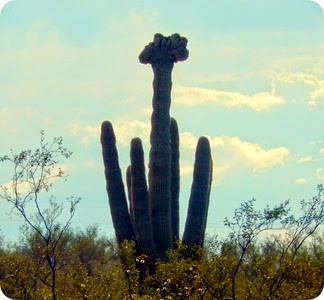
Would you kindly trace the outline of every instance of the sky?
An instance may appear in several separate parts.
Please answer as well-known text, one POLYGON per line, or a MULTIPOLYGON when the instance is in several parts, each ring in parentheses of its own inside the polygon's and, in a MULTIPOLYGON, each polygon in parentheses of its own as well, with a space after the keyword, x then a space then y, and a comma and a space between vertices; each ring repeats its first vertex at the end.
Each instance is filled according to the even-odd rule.
MULTIPOLYGON (((153 73, 150 66, 139 64, 138 57, 144 46, 151 42, 155 33, 167 35, 178 33, 188 39, 189 59, 174 65, 171 115, 177 120, 180 132, 181 169, 180 226, 183 231, 191 186, 195 147, 198 137, 205 135, 210 139, 214 164, 213 181, 207 227, 208 235, 226 234, 223 222, 225 217, 231 217, 242 202, 255 198, 257 208, 276 205, 289 199, 294 213, 299 214, 299 201, 316 195, 316 185, 324 182, 324 14, 319 5, 309 0, 226 0, 176 1, 171 4, 165 1, 53 0, 15 0, 4 5, 0 18, 0 155, 8 154, 11 148, 17 152, 26 149, 33 149, 39 145, 40 133, 43 129, 48 140, 60 136, 73 155, 60 165, 69 176, 66 182, 54 181, 51 192, 59 202, 72 195, 82 198, 72 222, 73 227, 82 229, 97 224, 104 235, 114 236, 106 192, 100 142, 100 126, 103 120, 111 121, 115 129, 121 167, 124 175, 129 162, 129 143, 133 137, 140 136, 144 144, 146 164, 148 160, 153 73)), ((11 205, 0 198, 0 232, 8 241, 17 239, 22 221, 18 216, 8 216, 11 205)), ((0 184, 8 184, 13 173, 12 167, 1 164, 0 169, 0 184)), ((44 193, 39 201, 42 207, 46 206, 48 195, 44 193)), ((68 216, 68 208, 61 218, 68 216)))

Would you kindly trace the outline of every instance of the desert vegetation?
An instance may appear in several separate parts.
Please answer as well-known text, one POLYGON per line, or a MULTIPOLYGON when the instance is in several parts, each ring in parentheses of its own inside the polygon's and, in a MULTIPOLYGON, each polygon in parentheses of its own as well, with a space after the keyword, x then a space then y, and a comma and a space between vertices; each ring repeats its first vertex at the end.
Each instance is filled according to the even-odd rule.
POLYGON ((66 179, 66 175, 57 165, 61 159, 68 158, 71 154, 63 145, 63 138, 55 138, 51 142, 47 142, 42 131, 41 136, 41 147, 34 150, 26 150, 1 157, 2 162, 12 165, 14 171, 10 186, 1 186, 1 199, 9 201, 12 205, 11 213, 17 213, 26 223, 21 229, 22 237, 18 243, 7 243, 2 235, 0 239, 0 286, 7 296, 13 299, 295 299, 311 299, 320 294, 324 283, 324 258, 322 226, 324 219, 323 185, 318 185, 316 193, 311 199, 301 201, 298 216, 291 214, 288 200, 274 207, 267 206, 262 211, 255 208, 255 199, 243 203, 234 211, 233 216, 224 219, 224 226, 230 230, 230 234, 225 238, 214 236, 206 238, 204 249, 199 244, 187 245, 178 240, 174 242, 173 247, 166 251, 166 258, 153 260, 147 253, 139 253, 135 238, 117 243, 114 239, 109 239, 94 225, 82 231, 71 227, 71 221, 77 210, 77 205, 80 199, 76 197, 69 197, 61 202, 49 195, 48 207, 43 208, 39 204, 40 198, 44 198, 51 188, 51 178, 66 179), (63 214, 66 203, 71 207, 63 214))
POLYGON ((137 255, 135 243, 126 241, 118 248, 116 242, 105 237, 96 226, 90 227, 83 231, 70 228, 66 228, 57 241, 54 258, 55 262, 53 273, 53 263, 48 263, 48 257, 53 251, 53 247, 48 245, 32 227, 24 227, 24 237, 18 244, 8 244, 1 238, 0 257, 0 284, 5 294, 12 299, 85 299, 312 299, 319 295, 323 288, 324 280, 324 263, 323 236, 320 225, 323 221, 323 187, 319 186, 316 195, 307 201, 301 203, 301 215, 297 218, 289 214, 288 202, 274 208, 257 211, 252 200, 244 203, 234 213, 233 217, 225 220, 225 225, 233 230, 227 238, 210 237, 206 239, 204 249, 199 247, 195 249, 195 257, 186 255, 186 246, 180 243, 175 247, 167 251, 167 260, 156 260, 154 273, 141 276, 142 267, 148 258, 146 255, 137 255), (267 235, 261 234, 268 231, 272 233, 267 235), (55 286, 53 286, 53 276, 55 276, 55 286))
POLYGON ((139 57, 141 63, 151 64, 154 74, 148 181, 146 177, 143 146, 139 137, 131 141, 130 159, 131 163, 126 172, 127 199, 119 164, 115 133, 111 122, 103 121, 101 129, 101 142, 108 198, 116 239, 108 239, 96 225, 83 230, 71 228, 71 221, 75 215, 80 198, 71 196, 61 201, 50 195, 47 207, 40 204, 39 199, 46 197, 52 186, 54 179, 66 179, 64 172, 58 165, 61 159, 69 158, 72 153, 63 146, 63 139, 59 137, 47 142, 42 131, 39 148, 1 156, 0 161, 12 166, 13 174, 8 184, 0 186, 0 198, 11 203, 12 211, 24 220, 21 240, 14 244, 6 242, 4 238, 0 238, 0 286, 7 296, 14 299, 224 299, 313 299, 321 293, 324 283, 324 257, 322 224, 324 220, 323 184, 319 184, 313 197, 307 200, 301 200, 299 213, 292 214, 288 200, 274 207, 267 206, 261 211, 255 207, 255 199, 246 201, 234 210, 233 215, 224 219, 224 225, 230 232, 227 237, 205 236, 212 179, 213 164, 208 137, 201 137, 197 144, 192 185, 186 224, 181 239, 179 225, 179 135, 177 123, 169 114, 171 102, 171 74, 174 64, 188 58, 187 40, 177 34, 166 37, 156 33, 153 41, 146 46, 139 57), (67 202, 70 208, 65 211, 67 202))

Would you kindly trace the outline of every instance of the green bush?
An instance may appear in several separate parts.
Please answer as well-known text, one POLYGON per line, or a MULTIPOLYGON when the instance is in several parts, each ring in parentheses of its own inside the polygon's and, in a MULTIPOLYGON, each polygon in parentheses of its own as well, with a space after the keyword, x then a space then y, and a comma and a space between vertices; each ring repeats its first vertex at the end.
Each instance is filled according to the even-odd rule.
MULTIPOLYGON (((321 228, 323 221, 323 187, 319 185, 318 194, 308 201, 302 201, 302 215, 297 218, 291 215, 287 202, 271 209, 268 207, 262 211, 254 209, 254 201, 245 202, 235 211, 232 219, 226 219, 224 224, 233 230, 226 239, 220 239, 216 236, 208 239, 204 249, 198 247, 189 258, 186 246, 179 241, 178 246, 167 252, 167 260, 152 261, 145 255, 137 255, 135 242, 124 242, 118 250, 115 242, 100 236, 97 227, 90 227, 83 231, 70 229, 65 231, 57 245, 55 257, 57 261, 55 295, 59 299, 211 299, 313 299, 322 292, 324 280, 324 261, 323 232, 321 228), (269 229, 282 234, 259 235, 269 229)), ((38 234, 27 227, 24 239, 17 245, 0 244, 0 285, 5 294, 12 299, 52 299, 51 273, 50 266, 46 261, 46 246, 38 234)))

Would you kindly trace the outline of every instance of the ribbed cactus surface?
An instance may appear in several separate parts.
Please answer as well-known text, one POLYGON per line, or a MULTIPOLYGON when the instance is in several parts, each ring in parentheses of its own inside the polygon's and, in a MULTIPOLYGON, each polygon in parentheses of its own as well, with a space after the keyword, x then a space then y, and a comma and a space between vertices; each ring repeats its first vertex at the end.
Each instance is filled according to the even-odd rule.
POLYGON ((179 147, 179 135, 177 123, 175 119, 171 118, 170 131, 170 136, 171 140, 170 144, 171 148, 171 188, 170 186, 171 194, 171 223, 173 243, 179 240, 179 202, 180 180, 180 165, 179 160, 180 156, 179 147))
POLYGON ((183 239, 183 243, 190 246, 194 244, 202 246, 206 223, 207 213, 209 202, 209 193, 211 181, 210 179, 211 173, 211 156, 209 142, 206 137, 201 137, 198 141, 194 169, 193 179, 187 217, 183 239))
POLYGON ((101 139, 103 159, 105 168, 106 187, 108 195, 111 214, 116 235, 117 241, 120 244, 124 240, 129 240, 134 237, 134 233, 127 205, 124 189, 124 185, 122 179, 121 170, 119 166, 118 155, 116 147, 116 140, 112 125, 110 122, 106 121, 102 123, 101 132, 101 139))
POLYGON ((141 253, 145 253, 152 257, 156 257, 156 248, 154 243, 153 234, 153 230, 151 220, 151 209, 148 195, 146 179, 145 173, 144 158, 144 154, 142 144, 140 138, 134 138, 131 142, 131 187, 133 210, 133 225, 139 252, 141 253))
MULTIPOLYGON (((139 138, 134 138, 131 142, 131 164, 128 168, 126 173, 129 207, 127 203, 118 160, 115 137, 111 123, 103 121, 101 136, 102 149, 110 208, 116 235, 119 244, 124 240, 136 239, 137 251, 153 258, 166 259, 166 251, 172 247, 179 238, 179 189, 180 185, 179 148, 179 135, 177 123, 174 119, 170 118, 171 94, 172 83, 171 76, 173 67, 176 62, 186 60, 188 56, 187 40, 176 33, 166 38, 160 34, 156 34, 153 41, 146 46, 139 57, 140 63, 151 64, 154 75, 151 126, 148 182, 146 178, 143 147, 139 138)), ((198 140, 195 162, 193 180, 185 229, 183 237, 183 243, 189 246, 195 245, 202 246, 204 239, 208 209, 212 175, 212 162, 209 142, 207 138, 203 137, 198 140)))

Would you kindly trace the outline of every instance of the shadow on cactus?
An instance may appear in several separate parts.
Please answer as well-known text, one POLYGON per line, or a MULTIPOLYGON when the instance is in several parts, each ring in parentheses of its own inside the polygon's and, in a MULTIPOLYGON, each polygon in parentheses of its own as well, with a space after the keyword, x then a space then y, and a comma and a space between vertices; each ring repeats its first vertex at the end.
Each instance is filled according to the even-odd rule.
MULTIPOLYGON (((101 140, 109 204, 116 236, 119 246, 125 240, 135 240, 137 253, 146 255, 152 259, 166 259, 166 251, 174 247, 179 239, 179 183, 180 179, 179 160, 179 134, 176 120, 170 117, 171 93, 172 82, 171 75, 174 63, 188 59, 187 39, 177 34, 166 37, 160 34, 155 34, 153 42, 149 43, 138 57, 142 64, 151 64, 154 74, 151 124, 149 165, 148 182, 145 173, 144 154, 141 140, 137 138, 132 139, 130 152, 131 164, 127 170, 127 176, 128 204, 118 160, 115 137, 112 124, 108 121, 102 122, 101 135, 101 140)), ((193 179, 186 223, 182 243, 187 246, 188 252, 197 246, 203 247, 212 177, 212 161, 209 140, 205 137, 200 137, 196 149, 193 179)))

